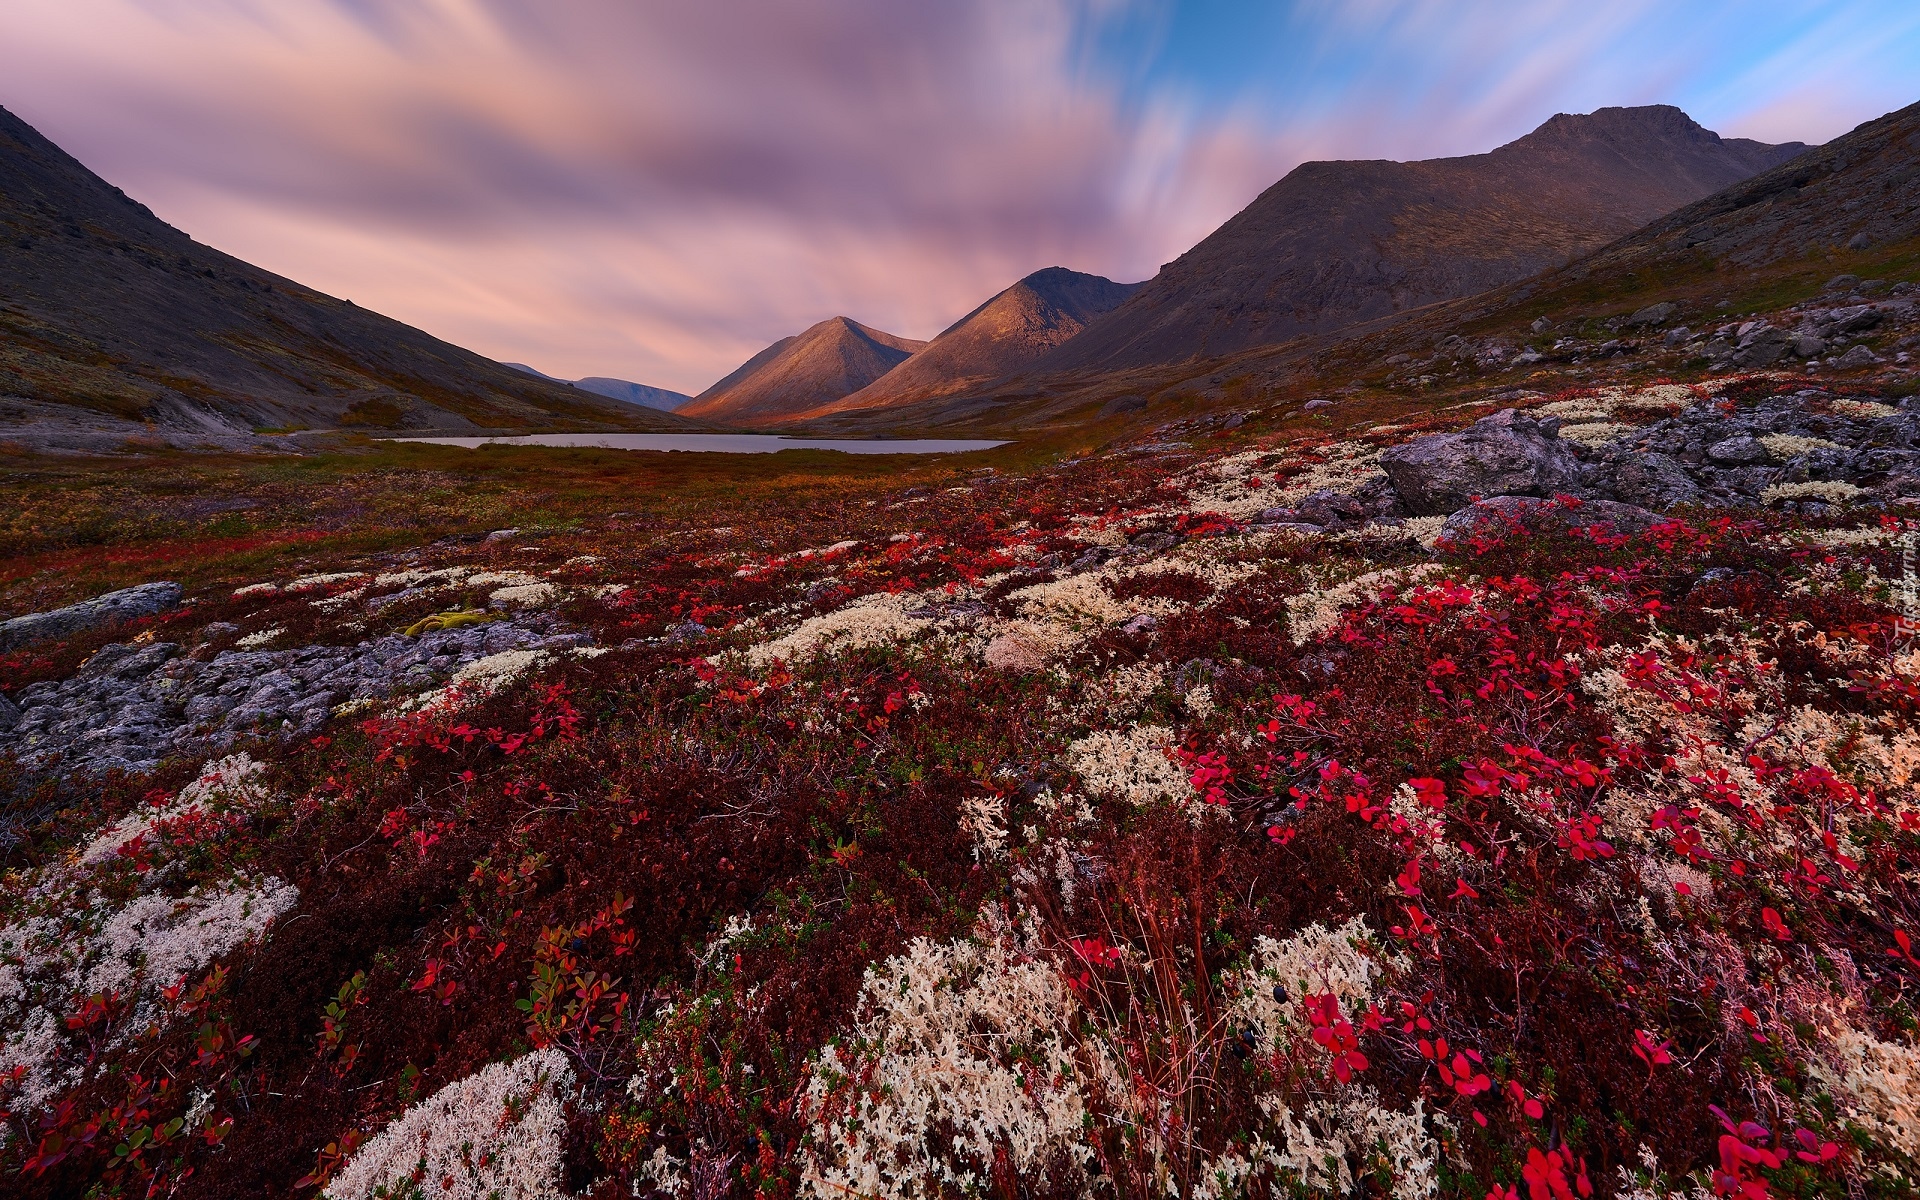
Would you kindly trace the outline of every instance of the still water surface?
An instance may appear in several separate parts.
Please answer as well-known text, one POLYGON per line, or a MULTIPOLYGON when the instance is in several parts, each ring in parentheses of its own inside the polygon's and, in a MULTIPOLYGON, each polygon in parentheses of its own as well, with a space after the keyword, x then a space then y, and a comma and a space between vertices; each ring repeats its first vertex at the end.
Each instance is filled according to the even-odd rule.
POLYGON ((566 433, 500 437, 416 437, 391 440, 473 448, 490 445, 526 445, 644 450, 737 453, 769 453, 787 450, 810 449, 837 451, 854 454, 937 454, 986 450, 1007 443, 994 440, 926 439, 873 440, 788 438, 768 435, 731 434, 566 433))

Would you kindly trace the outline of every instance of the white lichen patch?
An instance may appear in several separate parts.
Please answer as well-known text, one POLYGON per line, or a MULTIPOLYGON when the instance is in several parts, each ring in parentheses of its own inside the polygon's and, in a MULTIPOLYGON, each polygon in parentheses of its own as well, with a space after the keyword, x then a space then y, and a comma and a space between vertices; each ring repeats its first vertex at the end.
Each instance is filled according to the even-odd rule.
POLYGON ((561 1194, 565 1123, 562 1101, 573 1080, 572 1068, 563 1052, 545 1048, 508 1063, 494 1063, 413 1106, 357 1150, 322 1194, 329 1200, 365 1200, 423 1194, 455 1200, 556 1200, 561 1194), (421 1193, 417 1180, 427 1180, 427 1190, 421 1193))
POLYGON ((1920 1053, 1912 1046, 1881 1041, 1840 1022, 1831 1043, 1840 1068, 1836 1070, 1814 1058, 1808 1064, 1813 1074, 1839 1096, 1844 1097, 1856 1118, 1908 1159, 1920 1159, 1920 1053))
POLYGON ((784 636, 747 650, 747 661, 758 670, 779 661, 795 665, 826 653, 863 649, 905 640, 930 628, 929 622, 908 618, 907 613, 923 608, 926 602, 917 594, 874 594, 857 598, 830 613, 810 618, 784 636))
POLYGON ((1847 398, 1836 398, 1829 401, 1831 408, 1837 413, 1855 418, 1878 419, 1898 415, 1900 411, 1897 407, 1879 402, 1847 398))
POLYGON ((311 590, 346 582, 365 578, 365 573, 352 571, 306 575, 293 580, 285 587, 288 592, 311 590))
POLYGON ((1047 1186, 1077 1191, 1090 1184, 1090 1152, 1084 1137, 1092 1096, 1126 1086, 1099 1046, 1082 1046, 1073 1035, 1078 1006, 1056 965, 1018 945, 1010 930, 983 929, 976 939, 947 942, 917 939, 900 955, 869 968, 849 1038, 825 1048, 813 1067, 801 1102, 810 1127, 800 1190, 812 1197, 867 1196, 898 1200, 988 1191, 997 1154, 1014 1170, 1047 1186))
POLYGON ((244 752, 205 764, 200 775, 167 803, 141 808, 102 831, 80 851, 79 861, 90 866, 103 862, 120 852, 128 843, 199 810, 222 811, 250 809, 266 798, 267 792, 256 780, 266 767, 244 752))
POLYGON ((1774 460, 1782 462, 1821 449, 1840 448, 1833 442, 1818 438, 1776 433, 1761 435, 1757 440, 1763 445, 1774 460))
POLYGON ((1186 504, 1189 511, 1219 513, 1243 522, 1267 508, 1293 505, 1319 489, 1348 492, 1384 476, 1378 466, 1381 448, 1364 442, 1336 442, 1271 465, 1273 454, 1253 450, 1217 459, 1176 481, 1188 488, 1186 504), (1287 478, 1276 482, 1275 471, 1287 478))
POLYGON ((402 711, 419 711, 491 695, 519 680, 547 662, 550 656, 544 651, 522 649, 506 651, 475 660, 459 668, 443 687, 413 697, 402 704, 402 711))
POLYGON ((1564 425, 1559 432, 1560 438, 1587 446, 1599 446, 1629 431, 1632 427, 1617 423, 1602 421, 1593 421, 1564 425))
POLYGON ((552 584, 541 581, 528 584, 520 584, 495 589, 489 595, 488 601, 489 607, 524 610, 549 606, 559 597, 559 590, 552 584))
POLYGON ((1863 494, 1863 490, 1854 484, 1841 481, 1810 481, 1806 482, 1774 484, 1762 490, 1761 499, 1764 504, 1791 500, 1816 500, 1831 503, 1845 503, 1863 494))
POLYGON ((1286 598, 1289 634, 1295 645, 1302 645, 1337 627, 1345 608, 1377 598, 1383 589, 1389 585, 1401 587, 1410 586, 1442 570, 1438 564, 1425 563, 1404 569, 1368 572, 1350 580, 1314 589, 1286 598))
POLYGON ((0 929, 0 1076, 21 1067, 16 1111, 34 1111, 85 1078, 90 1057, 64 1023, 77 997, 113 995, 133 1008, 118 1026, 123 1030, 138 1030, 170 1019, 161 991, 195 976, 216 960, 264 934, 269 926, 298 902, 297 888, 275 877, 257 881, 241 878, 222 885, 197 887, 180 898, 145 893, 121 904, 60 889, 49 911, 0 929))
POLYGON ((1411 968, 1409 960, 1383 950, 1364 919, 1356 916, 1333 931, 1316 922, 1292 937, 1280 941, 1264 935, 1256 938, 1247 965, 1229 974, 1226 983, 1240 1027, 1253 1029, 1267 1045, 1278 1046, 1307 1027, 1302 1002, 1305 996, 1333 994, 1346 1014, 1363 1011, 1373 998, 1375 985, 1389 969, 1402 972, 1411 968), (1275 986, 1281 987, 1285 1000, 1276 997, 1275 986))
POLYGON ((1071 743, 1066 750, 1067 764, 1094 794, 1114 795, 1136 806, 1190 799, 1194 791, 1184 770, 1172 759, 1173 732, 1164 726, 1138 725, 1122 730, 1098 731, 1071 743))

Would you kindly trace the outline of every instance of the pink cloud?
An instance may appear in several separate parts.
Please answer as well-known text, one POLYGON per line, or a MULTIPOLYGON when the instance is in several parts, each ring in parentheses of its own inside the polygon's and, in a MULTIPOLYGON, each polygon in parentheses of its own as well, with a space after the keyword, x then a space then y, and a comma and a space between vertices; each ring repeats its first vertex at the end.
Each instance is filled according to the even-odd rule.
MULTIPOLYGON (((1088 54, 1089 25, 1152 0, 711 0, 11 0, 0 17, 0 100, 110 179, 201 240, 486 353, 566 375, 613 374, 695 392, 768 342, 838 313, 909 336, 928 337, 1018 276, 1054 263, 1130 281, 1152 274, 1305 157, 1416 157, 1486 150, 1561 110, 1668 99, 1689 74, 1684 45, 1635 46, 1658 8, 1649 1, 1458 5, 1416 0, 1313 0, 1293 6, 1283 30, 1297 75, 1251 82, 1239 102, 1180 79, 1140 83, 1088 54)), ((1756 82, 1734 75, 1718 111, 1772 126, 1756 82)))

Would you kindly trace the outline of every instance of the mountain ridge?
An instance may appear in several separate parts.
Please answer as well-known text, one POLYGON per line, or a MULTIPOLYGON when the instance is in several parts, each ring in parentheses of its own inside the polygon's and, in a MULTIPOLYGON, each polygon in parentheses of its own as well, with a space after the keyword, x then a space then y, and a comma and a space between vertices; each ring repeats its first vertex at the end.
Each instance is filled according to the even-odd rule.
POLYGON ((1144 285, 1126 284, 1060 267, 1049 267, 1032 273, 991 297, 931 340, 924 348, 857 392, 807 413, 802 420, 852 409, 879 408, 935 397, 1018 372, 1053 348, 1076 337, 1089 323, 1122 303, 1144 285))
POLYGON ((1303 163, 1154 277, 1135 296, 1035 364, 1033 373, 1137 367, 1233 353, 1483 291, 1570 261, 1664 214, 1805 151, 1799 142, 1778 146, 1717 136, 1672 106, 1600 109, 1591 114, 1557 114, 1520 139, 1479 155, 1414 161, 1346 160, 1303 163))

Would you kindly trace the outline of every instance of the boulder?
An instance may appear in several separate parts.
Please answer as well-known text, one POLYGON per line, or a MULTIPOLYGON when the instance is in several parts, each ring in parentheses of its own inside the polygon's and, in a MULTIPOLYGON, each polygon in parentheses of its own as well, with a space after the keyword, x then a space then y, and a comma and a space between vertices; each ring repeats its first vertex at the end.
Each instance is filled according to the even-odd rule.
POLYGON ((1463 544, 1477 533, 1502 534, 1515 529, 1561 528, 1568 529, 1589 529, 1614 535, 1636 533, 1664 520, 1656 513, 1631 505, 1605 501, 1550 500, 1513 496, 1502 496, 1476 502, 1447 517, 1437 540, 1443 546, 1463 544))
POLYGON ((1884 314, 1873 305, 1858 305, 1834 310, 1830 315, 1832 332, 1841 334, 1860 333, 1874 328, 1883 322, 1884 314))
POLYGON ((1768 367, 1794 351, 1795 339, 1788 332, 1768 326, 1753 330, 1742 337, 1733 357, 1734 365, 1745 367, 1768 367))
POLYGON ((1832 361, 1831 365, 1840 369, 1847 370, 1869 367, 1878 364, 1881 360, 1867 346, 1857 345, 1837 359, 1832 361))
POLYGON ((1645 307, 1633 313, 1625 323, 1630 327, 1656 325, 1663 324, 1678 311, 1678 306, 1670 302, 1660 302, 1645 307))
POLYGON ((150 583, 110 593, 57 610, 20 616, 0 623, 0 652, 43 641, 101 628, 168 611, 177 605, 182 595, 182 585, 169 581, 150 583))
POLYGON ((1613 470, 1612 491, 1620 500, 1646 509, 1663 509, 1692 502, 1698 498, 1700 489, 1677 459, 1659 452, 1647 452, 1619 464, 1613 470))
POLYGON ((1706 449, 1707 457, 1713 462, 1724 465, 1741 465, 1767 461, 1769 456, 1765 446, 1752 436, 1743 434, 1716 442, 1706 449))
POLYGON ((1555 418, 1538 418, 1510 409, 1481 420, 1460 433, 1432 435, 1386 450, 1380 461, 1407 512, 1413 515, 1440 515, 1451 513, 1479 497, 1507 495, 1549 496, 1564 488, 1573 479, 1578 463, 1569 447, 1558 439, 1559 421, 1555 418))

